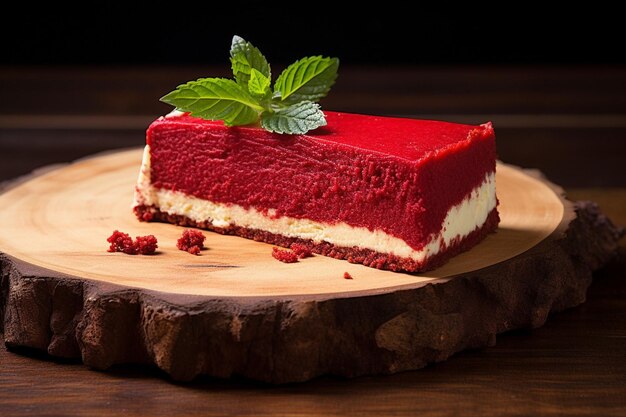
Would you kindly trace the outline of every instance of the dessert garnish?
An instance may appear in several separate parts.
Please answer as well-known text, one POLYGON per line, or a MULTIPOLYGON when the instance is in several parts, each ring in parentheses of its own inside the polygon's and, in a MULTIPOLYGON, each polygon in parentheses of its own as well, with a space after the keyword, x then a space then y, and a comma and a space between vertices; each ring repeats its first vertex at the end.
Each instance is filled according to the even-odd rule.
POLYGON ((283 134, 302 134, 326 124, 325 116, 317 102, 326 95, 336 80, 339 62, 337 58, 318 56, 305 57, 288 66, 277 78, 272 88, 272 77, 270 65, 260 50, 239 36, 234 36, 231 43, 230 58, 234 79, 218 78, 203 78, 180 85, 173 91, 161 98, 163 102, 175 106, 177 110, 190 113, 191 116, 211 120, 222 120, 226 126, 250 125, 258 123, 268 131, 283 134))

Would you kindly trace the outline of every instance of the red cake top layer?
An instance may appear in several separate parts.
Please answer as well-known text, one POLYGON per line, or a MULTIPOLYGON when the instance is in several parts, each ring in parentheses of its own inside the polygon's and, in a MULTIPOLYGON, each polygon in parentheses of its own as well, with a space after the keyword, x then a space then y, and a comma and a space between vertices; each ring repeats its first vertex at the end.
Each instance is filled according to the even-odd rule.
POLYGON ((439 232, 448 210, 468 196, 470 192, 484 181, 486 174, 495 171, 495 139, 491 125, 472 126, 432 121, 379 117, 340 113, 326 112, 328 126, 299 136, 273 134, 257 127, 226 128, 221 122, 208 121, 187 116, 160 118, 149 127, 147 141, 151 148, 151 180, 155 187, 182 192, 211 201, 254 208, 278 216, 286 216, 330 223, 344 222, 350 225, 383 231, 404 240, 415 249, 421 249, 433 233, 439 232))
MULTIPOLYGON (((490 123, 479 126, 468 125, 438 121, 363 115, 357 114, 333 112, 326 111, 327 125, 302 135, 320 140, 333 142, 414 161, 420 159, 433 152, 441 152, 448 148, 453 148, 460 142, 465 142, 475 135, 493 135, 493 130, 490 123)), ((177 121, 207 126, 223 126, 223 122, 200 119, 183 115, 161 119, 157 122, 177 121)), ((269 134, 258 127, 243 126, 232 128, 238 130, 253 130, 265 134, 269 134)), ((285 135, 274 134, 275 137, 285 139, 285 135)))
POLYGON ((471 133, 477 134, 492 129, 490 125, 482 126, 474 126, 436 121, 361 115, 345 113, 326 112, 328 125, 313 132, 311 136, 368 150, 395 156, 409 160, 417 160, 428 154, 467 140, 471 133))

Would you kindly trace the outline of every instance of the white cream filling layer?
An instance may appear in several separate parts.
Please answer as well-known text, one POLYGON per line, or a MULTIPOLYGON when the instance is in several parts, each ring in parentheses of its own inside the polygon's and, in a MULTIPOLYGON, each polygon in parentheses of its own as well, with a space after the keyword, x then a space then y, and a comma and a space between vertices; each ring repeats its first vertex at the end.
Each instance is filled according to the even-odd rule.
POLYGON ((487 174, 482 184, 474 189, 468 197, 448 211, 440 232, 430 236, 429 243, 419 250, 414 249, 401 239, 379 230, 372 231, 364 227, 354 227, 344 223, 331 224, 282 216, 278 217, 268 216, 253 208, 246 209, 240 205, 217 203, 187 195, 180 192, 160 189, 150 185, 150 149, 146 146, 135 195, 134 205, 154 205, 164 212, 187 217, 197 222, 210 220, 214 226, 223 228, 232 225, 265 231, 286 236, 312 240, 317 243, 326 242, 339 246, 364 248, 387 254, 410 258, 420 262, 438 253, 442 247, 448 246, 455 239, 462 238, 483 225, 491 211, 495 208, 497 203, 495 191, 495 173, 487 174))

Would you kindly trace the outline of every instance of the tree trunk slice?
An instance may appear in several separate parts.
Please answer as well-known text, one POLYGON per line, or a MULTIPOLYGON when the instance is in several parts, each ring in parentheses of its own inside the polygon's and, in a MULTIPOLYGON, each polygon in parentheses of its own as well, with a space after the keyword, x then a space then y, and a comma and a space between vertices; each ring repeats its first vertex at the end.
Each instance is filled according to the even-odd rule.
POLYGON ((425 274, 415 275, 382 271, 321 256, 317 256, 288 265, 277 262, 271 255, 271 246, 237 237, 206 232, 208 249, 198 258, 176 250, 175 244, 183 229, 167 224, 138 222, 130 208, 141 156, 135 150, 85 160, 37 177, 4 193, 0 198, 0 250, 25 262, 78 277, 170 293, 231 297, 254 296, 285 297, 326 294, 335 297, 337 293, 364 291, 367 296, 374 290, 388 291, 392 287, 413 288, 440 279, 479 269, 507 260, 532 248, 573 217, 571 205, 563 201, 549 186, 517 169, 504 165, 498 165, 498 194, 502 221, 497 234, 490 236, 476 249, 456 257, 443 267, 425 274), (159 255, 151 257, 106 253, 106 239, 115 228, 133 235, 155 234, 159 241, 159 255), (342 280, 344 271, 355 277, 352 281, 342 280))
POLYGON ((274 383, 302 381, 324 374, 347 376, 390 373, 419 368, 464 349, 493 345, 497 333, 517 328, 542 326, 549 313, 582 304, 594 270, 606 262, 616 250, 624 229, 616 228, 591 202, 570 203, 562 197, 562 191, 536 173, 498 163, 497 188, 502 221, 497 232, 468 252, 457 256, 441 268, 420 275, 382 271, 319 255, 293 264, 282 264, 271 257, 272 245, 206 232, 208 249, 196 257, 176 249, 175 244, 183 229, 174 225, 138 222, 129 209, 141 158, 141 150, 129 150, 90 158, 16 181, 0 194, 0 320, 7 346, 25 346, 44 350, 54 357, 81 358, 85 364, 101 370, 118 363, 154 363, 177 380, 189 380, 201 374, 223 377, 239 376, 274 383), (160 242, 155 256, 133 256, 107 253, 107 238, 115 228, 134 235, 154 234, 160 242), (354 279, 342 278, 347 271, 354 279))

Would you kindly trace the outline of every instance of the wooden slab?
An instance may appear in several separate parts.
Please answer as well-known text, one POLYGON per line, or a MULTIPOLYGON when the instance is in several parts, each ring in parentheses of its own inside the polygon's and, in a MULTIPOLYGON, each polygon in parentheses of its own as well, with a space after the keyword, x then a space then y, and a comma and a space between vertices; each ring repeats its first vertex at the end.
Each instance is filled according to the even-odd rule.
POLYGON ((183 228, 165 224, 137 222, 130 209, 133 188, 141 160, 141 150, 130 150, 87 159, 20 182, 0 195, 0 263, 2 274, 0 310, 7 345, 41 348, 56 356, 79 357, 90 366, 103 369, 120 362, 154 362, 176 379, 187 380, 201 373, 224 377, 238 375, 270 382, 302 381, 326 373, 348 376, 415 369, 433 361, 442 360, 461 349, 492 344, 498 332, 520 327, 542 325, 550 311, 560 310, 582 302, 593 271, 615 251, 620 232, 591 204, 580 205, 576 219, 574 206, 562 198, 559 189, 537 176, 500 163, 497 170, 497 190, 502 221, 498 232, 467 253, 458 256, 440 269, 419 275, 381 271, 321 256, 305 259, 295 264, 282 264, 271 257, 271 245, 207 232, 207 250, 197 257, 177 250, 174 245, 183 228), (159 253, 153 257, 106 253, 106 239, 115 228, 134 235, 154 234, 159 239, 159 253), (349 272, 355 279, 343 280, 343 272, 349 272))
POLYGON ((198 258, 177 250, 175 244, 183 229, 166 224, 138 222, 130 209, 133 190, 141 160, 141 153, 134 150, 86 160, 36 178, 5 193, 0 198, 0 231, 0 250, 31 264, 85 278, 173 293, 215 296, 289 296, 300 294, 330 294, 357 291, 387 290, 391 287, 421 285, 430 281, 486 267, 513 257, 531 248, 551 234, 565 219, 565 203, 546 184, 502 163, 498 166, 497 187, 502 221, 498 232, 474 250, 457 257, 440 269, 421 275, 413 275, 379 270, 321 256, 316 256, 294 264, 282 264, 271 257, 271 245, 214 233, 207 233, 207 250, 198 258), (115 228, 133 235, 155 234, 159 241, 159 255, 151 257, 106 253, 106 239, 115 228), (345 270, 356 279, 350 281, 342 279, 345 270))

